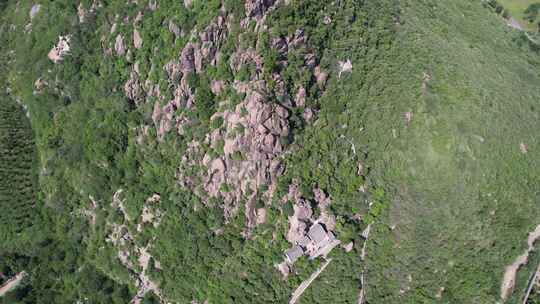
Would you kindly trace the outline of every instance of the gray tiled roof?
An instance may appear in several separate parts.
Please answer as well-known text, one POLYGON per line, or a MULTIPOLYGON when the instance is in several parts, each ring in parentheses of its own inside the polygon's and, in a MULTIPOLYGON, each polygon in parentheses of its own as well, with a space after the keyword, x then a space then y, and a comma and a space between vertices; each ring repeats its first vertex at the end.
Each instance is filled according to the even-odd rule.
POLYGON ((327 234, 324 228, 319 224, 314 224, 310 229, 308 233, 309 238, 316 243, 319 243, 326 239, 327 235, 327 234))
POLYGON ((304 254, 304 253, 301 247, 297 245, 289 249, 284 253, 292 264, 295 261, 304 254))

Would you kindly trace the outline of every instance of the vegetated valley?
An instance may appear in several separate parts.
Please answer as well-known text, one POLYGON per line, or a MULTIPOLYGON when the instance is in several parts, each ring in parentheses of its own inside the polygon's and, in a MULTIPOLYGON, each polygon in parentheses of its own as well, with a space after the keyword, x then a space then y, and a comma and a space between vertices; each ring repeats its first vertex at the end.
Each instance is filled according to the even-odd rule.
POLYGON ((540 278, 533 279, 540 262, 540 121, 540 41, 533 8, 523 13, 511 1, 359 0, 322 1, 274 0, 140 0, 22 1, 8 0, 0 3, 0 303, 506 303, 540 302, 540 278), (532 24, 517 30, 510 18, 532 24))

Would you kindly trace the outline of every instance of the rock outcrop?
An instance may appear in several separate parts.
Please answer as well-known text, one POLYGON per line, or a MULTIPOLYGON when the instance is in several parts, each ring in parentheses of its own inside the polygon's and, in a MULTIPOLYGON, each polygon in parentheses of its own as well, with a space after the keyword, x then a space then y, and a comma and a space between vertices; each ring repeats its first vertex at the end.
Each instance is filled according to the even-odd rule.
POLYGON ((141 35, 137 29, 135 29, 133 33, 133 42, 134 46, 136 49, 140 49, 141 48, 143 43, 143 39, 142 39, 141 35))
POLYGON ((31 11, 30 9, 29 15, 31 20, 38 14, 41 9, 41 5, 39 4, 35 4, 31 7, 31 11))
POLYGON ((117 55, 120 56, 124 56, 126 52, 126 49, 124 43, 124 39, 122 35, 120 34, 119 34, 116 36, 114 48, 117 55))
POLYGON ((58 43, 50 50, 48 54, 48 58, 56 64, 62 62, 65 57, 65 56, 69 54, 71 50, 70 46, 70 42, 71 36, 69 35, 65 35, 67 36, 59 36, 58 43))
POLYGON ((342 73, 346 73, 351 72, 353 67, 351 62, 349 59, 345 61, 339 61, 339 71, 338 78, 340 78, 342 74, 342 73))
MULTIPOLYGON (((245 236, 249 236, 250 230, 257 225, 266 222, 266 210, 264 202, 269 201, 277 186, 277 179, 284 171, 282 157, 290 140, 290 126, 291 112, 298 109, 307 123, 313 121, 317 112, 307 105, 308 93, 306 87, 300 86, 290 92, 280 74, 276 72, 270 75, 273 82, 271 87, 263 78, 264 59, 254 47, 238 48, 227 58, 231 72, 236 73, 248 66, 253 67, 248 78, 234 81, 209 79, 210 90, 216 98, 216 112, 209 118, 212 127, 203 140, 193 140, 183 153, 176 177, 180 185, 190 189, 206 203, 212 198, 220 198, 226 220, 237 214, 241 203, 245 204, 245 214, 247 221, 245 236), (239 97, 234 103, 228 98, 226 94, 234 94, 239 97)), ((233 17, 223 12, 201 31, 194 30, 189 34, 193 39, 186 43, 177 57, 162 66, 168 77, 168 89, 173 94, 170 100, 152 100, 153 106, 151 117, 158 139, 162 141, 166 133, 173 132, 185 137, 196 122, 190 112, 198 109, 195 100, 196 88, 190 86, 194 75, 205 73, 208 67, 218 67, 222 59, 220 48, 229 36, 233 17)), ((304 59, 304 68, 323 89, 328 75, 318 66, 315 53, 306 46, 308 40, 304 31, 298 28, 291 36, 272 38, 271 44, 284 58, 280 64, 287 66, 286 58, 290 52, 299 50, 304 59)), ((150 93, 143 76, 134 68, 124 87, 125 95, 137 105, 149 99, 150 93)), ((247 19, 252 18, 262 22, 266 13, 275 4, 275 0, 249 0, 245 2, 247 19)), ((182 29, 169 19, 165 25, 177 38, 183 36, 182 29)), ((122 35, 116 37, 115 50, 118 55, 125 53, 122 35)), ((134 30, 134 48, 142 46, 136 40, 138 31, 134 30)), ((298 205, 301 219, 307 212, 298 205)), ((186 8, 191 5, 191 1, 185 1, 186 8)))
POLYGON ((245 4, 245 8, 246 16, 248 17, 261 18, 266 11, 274 4, 275 0, 246 0, 245 4))
MULTIPOLYGON (((132 278, 135 282, 137 292, 130 303, 135 304, 141 303, 146 293, 153 292, 163 303, 167 303, 158 284, 151 280, 148 273, 149 269, 149 262, 153 258, 149 251, 152 246, 151 240, 144 246, 137 245, 135 241, 135 237, 137 233, 141 233, 145 223, 145 217, 148 221, 148 214, 143 210, 140 221, 137 225, 137 232, 130 231, 129 225, 112 222, 107 223, 110 232, 106 237, 106 242, 112 245, 117 251, 117 257, 120 262, 129 272, 132 278), (134 265, 133 260, 137 261, 138 265, 134 265)), ((125 201, 122 197, 123 190, 119 189, 114 193, 111 207, 115 210, 119 210, 123 217, 122 222, 132 222, 133 220, 127 213, 124 205, 125 201)), ((160 202, 160 196, 155 194, 149 197, 145 203, 145 207, 160 202)), ((152 213, 152 222, 156 225, 156 214, 152 213)), ((159 219, 162 214, 157 214, 159 219)))

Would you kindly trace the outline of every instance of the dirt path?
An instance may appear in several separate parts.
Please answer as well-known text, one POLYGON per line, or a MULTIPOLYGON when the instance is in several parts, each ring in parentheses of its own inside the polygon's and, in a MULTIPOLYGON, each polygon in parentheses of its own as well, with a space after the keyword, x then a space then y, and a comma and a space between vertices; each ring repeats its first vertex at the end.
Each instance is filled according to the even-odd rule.
POLYGON ((508 26, 521 31, 525 30, 523 28, 518 21, 513 18, 509 18, 506 22, 508 26))
POLYGON ((529 254, 534 248, 534 243, 540 239, 540 225, 538 225, 535 230, 529 233, 527 242, 528 244, 528 249, 521 255, 510 265, 506 267, 501 286, 501 298, 504 302, 511 294, 515 285, 516 278, 518 270, 527 262, 529 254))
POLYGON ((26 275, 27 274, 24 270, 9 280, 3 285, 0 288, 0 297, 4 296, 7 293, 12 290, 19 285, 22 280, 26 275))
POLYGON ((315 272, 311 275, 309 279, 304 281, 300 285, 293 293, 291 299, 290 298, 289 304, 293 304, 297 302, 300 297, 304 292, 310 285, 324 270, 332 260, 333 259, 329 259, 315 272))
POLYGON ((529 281, 525 295, 523 298, 523 300, 522 304, 527 304, 528 300, 534 285, 538 282, 538 279, 540 275, 540 266, 539 264, 536 270, 531 277, 529 281))

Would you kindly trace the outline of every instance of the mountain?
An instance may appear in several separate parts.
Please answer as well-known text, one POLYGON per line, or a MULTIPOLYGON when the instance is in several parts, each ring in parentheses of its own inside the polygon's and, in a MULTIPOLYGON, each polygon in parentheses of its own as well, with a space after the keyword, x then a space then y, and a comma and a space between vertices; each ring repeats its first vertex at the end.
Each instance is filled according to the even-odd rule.
POLYGON ((24 270, 27 274, 20 287, 0 299, 4 303, 406 303, 519 303, 540 260, 535 241, 540 235, 540 146, 536 130, 540 128, 540 49, 537 34, 512 28, 491 4, 483 1, 387 0, 374 1, 214 0, 59 1, 5 1, 0 20, 1 164, 0 207, 10 212, 1 214, 0 283, 24 270))

